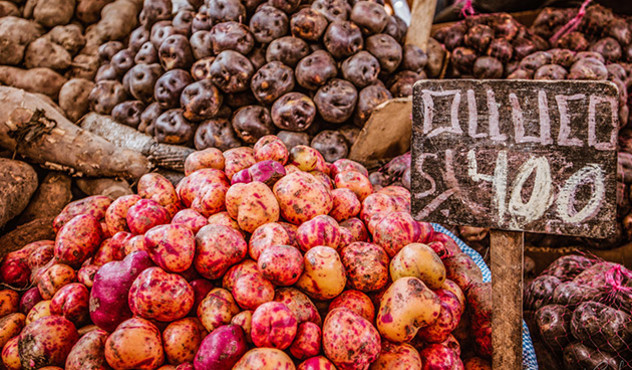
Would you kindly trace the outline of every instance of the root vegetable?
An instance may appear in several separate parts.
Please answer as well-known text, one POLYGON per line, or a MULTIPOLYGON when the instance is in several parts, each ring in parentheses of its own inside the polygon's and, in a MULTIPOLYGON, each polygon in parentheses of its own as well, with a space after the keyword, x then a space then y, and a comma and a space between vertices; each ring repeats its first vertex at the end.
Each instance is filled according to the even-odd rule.
POLYGON ((12 16, 8 16, 0 19, 0 34, 3 41, 0 51, 0 64, 5 65, 18 65, 22 61, 27 45, 39 37, 44 33, 44 29, 38 24, 34 22, 12 16))
POLYGON ((89 102, 88 98, 90 93, 94 87, 94 83, 86 79, 74 78, 67 81, 61 88, 59 94, 59 105, 63 110, 66 116, 71 122, 77 122, 82 116, 88 112, 89 106, 89 102))
POLYGON ((27 206, 38 185, 37 175, 31 166, 23 162, 8 159, 0 158, 0 181, 3 185, 0 189, 0 229, 10 220, 21 213, 27 206))
POLYGON ((34 6, 32 15, 34 20, 46 27, 51 28, 60 25, 65 25, 69 23, 74 14, 74 10, 76 2, 75 0, 33 0, 34 6))
POLYGON ((30 43, 25 52, 24 61, 24 66, 30 69, 37 68, 49 68, 56 71, 62 71, 68 68, 72 62, 72 58, 69 52, 61 46, 51 41, 51 40, 44 36, 30 43))
POLYGON ((60 89, 67 80, 62 76, 56 72, 48 68, 42 68, 24 69, 7 66, 0 66, 0 83, 28 91, 34 93, 41 93, 53 99, 57 99, 60 89))

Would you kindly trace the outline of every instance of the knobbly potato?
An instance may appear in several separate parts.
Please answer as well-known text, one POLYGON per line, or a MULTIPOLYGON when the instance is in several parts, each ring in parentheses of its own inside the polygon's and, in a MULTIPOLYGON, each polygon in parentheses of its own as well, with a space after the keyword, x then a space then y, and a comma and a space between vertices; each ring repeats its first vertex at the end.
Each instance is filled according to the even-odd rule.
POLYGON ((374 362, 380 353, 381 343, 380 335, 374 326, 364 318, 345 308, 338 308, 329 312, 325 320, 323 327, 323 349, 326 356, 340 369, 367 369, 370 363, 374 362))
POLYGON ((299 324, 306 321, 312 322, 320 326, 322 322, 320 315, 316 307, 309 297, 297 289, 290 287, 278 288, 276 291, 274 300, 285 304, 293 313, 297 319, 299 324))
POLYGON ((305 265, 303 273, 297 282, 296 286, 310 296, 316 299, 324 300, 331 299, 339 295, 343 291, 347 281, 344 267, 336 250, 332 248, 323 246, 318 246, 311 249, 305 253, 304 260, 305 265))
POLYGON ((278 203, 274 195, 268 186, 261 182, 254 181, 246 184, 242 183, 235 184, 226 192, 226 207, 229 214, 232 218, 237 219, 239 225, 241 229, 247 232, 252 233, 260 226, 270 222, 278 221, 280 212, 278 203))
POLYGON ((144 270, 134 281, 130 289, 128 299, 130 308, 133 314, 149 320, 155 320, 165 322, 170 322, 184 317, 190 310, 193 306, 195 299, 193 290, 186 280, 181 275, 175 274, 169 274, 159 267, 151 267, 144 270))
POLYGON ((233 316, 235 316, 240 311, 232 295, 227 289, 217 288, 210 291, 202 301, 198 307, 197 314, 198 318, 206 330, 210 332, 222 325, 229 324, 233 316))
POLYGON ((283 218, 292 223, 298 225, 311 219, 318 215, 324 215, 329 213, 333 206, 333 202, 331 191, 312 175, 300 172, 295 172, 287 175, 277 182, 274 186, 273 191, 277 198, 283 218))
POLYGON ((253 314, 251 324, 251 336, 254 344, 258 347, 269 347, 283 350, 289 347, 296 336, 297 328, 297 320, 290 309, 282 303, 278 302, 269 302, 263 304, 256 309, 253 314))
POLYGON ((289 151, 283 142, 277 137, 273 135, 269 135, 261 138, 254 144, 254 154, 255 158, 258 162, 266 160, 274 160, 284 165, 287 163, 289 156, 289 151))
POLYGON ((361 203, 353 191, 352 190, 344 188, 332 190, 333 202, 333 208, 330 213, 330 214, 336 221, 341 222, 350 218, 357 216, 360 212, 362 208, 361 203))
POLYGON ((335 219, 327 215, 319 215, 300 225, 297 231, 297 239, 302 251, 306 252, 310 249, 317 246, 327 246, 337 250, 340 243, 341 236, 339 230, 339 226, 335 219))
POLYGON ((387 214, 376 222, 375 226, 372 233, 374 242, 383 247, 389 256, 393 257, 405 246, 412 243, 416 243, 419 239, 421 235, 421 229, 419 223, 414 220, 409 212, 403 211, 401 212, 394 212, 387 214))
POLYGON ((303 256, 297 248, 287 245, 274 245, 264 250, 261 254, 258 260, 258 264, 259 270, 264 277, 275 285, 286 286, 292 286, 300 277, 304 268, 303 256))
POLYGON ((229 227, 221 225, 208 225, 201 228, 196 237, 196 255, 194 261, 195 269, 204 277, 208 279, 216 279, 222 276, 227 271, 229 267, 239 262, 245 258, 247 251, 247 245, 242 235, 237 231, 229 227))
POLYGON ((440 314, 436 321, 432 324, 422 328, 418 331, 417 336, 428 343, 441 343, 448 339, 451 332, 455 330, 460 321, 463 312, 463 308, 458 299, 452 292, 441 289, 434 290, 440 300, 441 308, 440 314))
POLYGON ((392 280, 395 281, 403 277, 412 276, 420 279, 431 289, 437 289, 442 286, 446 278, 446 273, 445 268, 440 258, 431 248, 424 244, 417 243, 413 243, 407 245, 399 251, 391 261, 389 269, 392 280))
POLYGON ((244 309, 250 310, 254 310, 261 305, 265 303, 273 300, 275 292, 272 283, 263 277, 261 273, 257 272, 258 273, 248 273, 241 276, 236 280, 232 288, 233 295, 238 305, 244 309))
POLYGON ((296 337, 290 348, 291 353, 296 359, 303 360, 318 355, 321 350, 321 341, 322 333, 319 326, 311 322, 304 322, 298 326, 296 337))
POLYGON ((345 268, 349 284, 353 288, 365 292, 369 292, 381 289, 388 283, 388 256, 383 248, 375 244, 363 242, 354 242, 343 248, 340 253, 343 264, 345 268))
POLYGON ((222 281, 222 285, 225 289, 232 290, 236 282, 241 276, 252 273, 256 274, 260 273, 256 262, 250 259, 246 259, 240 263, 233 266, 224 274, 222 281))

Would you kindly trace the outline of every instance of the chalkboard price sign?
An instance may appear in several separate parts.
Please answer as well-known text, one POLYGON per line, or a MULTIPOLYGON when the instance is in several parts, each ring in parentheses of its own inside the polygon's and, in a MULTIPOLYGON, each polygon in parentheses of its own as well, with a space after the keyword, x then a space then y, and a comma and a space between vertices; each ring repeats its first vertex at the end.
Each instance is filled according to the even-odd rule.
POLYGON ((413 213, 416 219, 456 225, 470 225, 497 229, 606 238, 614 233, 616 212, 616 148, 618 125, 618 103, 616 86, 609 82, 576 81, 468 80, 426 80, 415 83, 413 105, 412 189, 413 213))

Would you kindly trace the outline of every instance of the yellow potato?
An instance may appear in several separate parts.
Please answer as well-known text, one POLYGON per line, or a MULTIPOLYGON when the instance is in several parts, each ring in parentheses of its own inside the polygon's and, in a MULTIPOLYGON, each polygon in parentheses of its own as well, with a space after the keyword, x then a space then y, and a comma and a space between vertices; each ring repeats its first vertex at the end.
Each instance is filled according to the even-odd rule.
POLYGON ((0 348, 3 348, 8 341, 20 333, 25 324, 25 315, 21 313, 12 313, 0 319, 0 348))
POLYGON ((381 352, 376 361, 370 365, 370 370, 421 370, 422 362, 418 351, 408 343, 396 344, 383 340, 381 352))
POLYGON ((419 243, 413 243, 405 246, 392 258, 390 265, 390 274, 393 281, 397 280, 404 277, 416 277, 420 279, 431 289, 436 289, 441 288, 446 278, 446 270, 439 256, 429 246, 419 243))
POLYGON ((29 312, 28 312, 25 323, 27 325, 32 322, 33 322, 42 317, 51 316, 50 308, 51 300, 39 301, 29 312))
POLYGON ((310 297, 321 300, 327 300, 337 297, 344 289, 347 281, 344 267, 338 254, 335 249, 323 246, 317 246, 306 252, 304 256, 304 263, 305 265, 303 273, 295 285, 310 297))

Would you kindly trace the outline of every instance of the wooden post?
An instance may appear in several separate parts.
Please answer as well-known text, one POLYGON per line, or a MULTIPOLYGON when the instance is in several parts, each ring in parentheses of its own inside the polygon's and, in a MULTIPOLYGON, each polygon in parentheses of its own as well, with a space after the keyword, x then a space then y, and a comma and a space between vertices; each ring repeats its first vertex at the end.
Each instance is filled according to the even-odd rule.
POLYGON ((492 298, 493 302, 492 327, 493 369, 513 370, 522 368, 522 317, 524 236, 524 232, 491 230, 490 237, 491 269, 492 275, 492 298))
POLYGON ((432 26, 436 7, 436 0, 414 0, 412 5, 411 16, 411 23, 409 26, 406 39, 406 44, 412 44, 418 46, 425 51, 427 46, 428 40, 430 36, 432 26))

